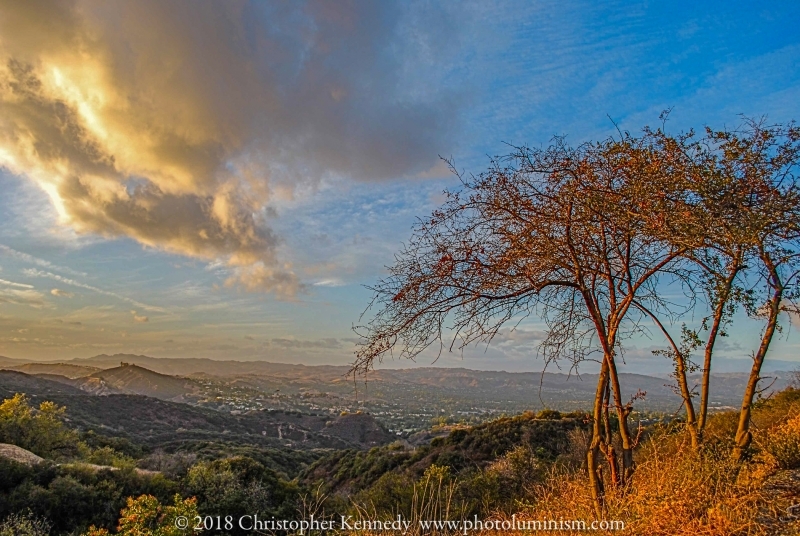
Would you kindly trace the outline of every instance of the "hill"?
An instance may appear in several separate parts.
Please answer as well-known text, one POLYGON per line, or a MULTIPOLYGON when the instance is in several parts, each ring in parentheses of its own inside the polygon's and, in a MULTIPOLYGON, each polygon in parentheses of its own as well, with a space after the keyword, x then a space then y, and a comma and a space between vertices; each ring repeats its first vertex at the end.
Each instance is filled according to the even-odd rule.
POLYGON ((76 387, 85 393, 94 395, 103 396, 113 394, 123 394, 125 393, 109 385, 100 378, 85 377, 75 378, 69 378, 65 376, 61 376, 56 374, 36 374, 37 377, 69 385, 76 387))
MULTIPOLYGON (((448 368, 379 369, 371 372, 366 383, 360 379, 356 384, 347 375, 347 366, 307 366, 254 361, 216 361, 208 359, 175 359, 123 354, 103 355, 70 361, 74 369, 55 369, 45 372, 64 372, 63 377, 49 376, 45 378, 67 384, 97 395, 134 394, 201 405, 214 410, 238 413, 261 409, 336 414, 361 410, 375 417, 392 432, 404 437, 442 423, 479 424, 501 416, 550 408, 572 411, 590 407, 594 396, 597 378, 595 374, 519 373, 448 368), (67 378, 82 369, 101 369, 86 376, 67 378)), ((621 373, 624 400, 641 391, 647 395, 636 402, 635 408, 646 420, 653 412, 675 414, 683 405, 669 377, 621 373)), ((712 374, 710 410, 714 412, 738 407, 746 376, 740 373, 712 374)), ((791 377, 790 373, 776 373, 765 394, 783 389, 791 377)), ((692 385, 699 383, 699 378, 691 378, 692 385)))
POLYGON ((62 364, 33 364, 15 368, 14 370, 26 369, 39 378, 75 387, 86 393, 97 395, 126 394, 135 394, 179 402, 192 402, 197 400, 199 391, 197 384, 191 380, 158 373, 139 366, 126 364, 105 370, 92 367, 62 364), (81 372, 89 372, 85 375, 75 375, 81 372))
POLYGON ((156 358, 144 355, 122 354, 110 355, 102 354, 88 358, 70 360, 76 365, 97 367, 105 369, 118 366, 122 362, 140 366, 163 374, 187 376, 194 374, 208 374, 216 376, 226 376, 256 374, 265 374, 286 377, 314 377, 327 380, 334 379, 345 379, 349 366, 287 364, 264 361, 249 361, 215 360, 204 358, 156 358))
POLYGON ((124 394, 134 394, 175 401, 186 401, 195 399, 199 388, 190 380, 158 373, 134 364, 124 364, 117 367, 96 372, 84 378, 79 379, 81 389, 86 391, 99 393, 103 391, 124 394))
POLYGON ((18 392, 24 393, 36 401, 47 399, 67 407, 66 418, 71 427, 83 431, 94 430, 108 436, 122 437, 137 443, 169 449, 193 442, 223 442, 235 444, 307 449, 320 448, 365 448, 386 444, 395 438, 369 415, 344 415, 335 417, 276 411, 252 411, 236 415, 176 402, 138 395, 116 395, 98 396, 87 393, 73 386, 18 372, 0 370, 0 397, 7 398, 18 392))
POLYGON ((57 382, 50 379, 35 376, 16 371, 8 370, 0 370, 0 397, 7 398, 12 396, 16 393, 25 393, 34 398, 57 396, 71 396, 84 394, 80 389, 68 383, 57 382))
MULTIPOLYGON (((426 398, 444 396, 464 399, 468 407, 470 400, 481 401, 498 399, 499 395, 507 399, 529 405, 518 410, 546 407, 573 409, 585 407, 593 399, 597 376, 593 374, 570 375, 558 373, 480 371, 463 368, 420 367, 407 369, 379 369, 369 373, 367 390, 376 400, 395 400, 409 396, 426 398)), ((347 376, 349 366, 284 364, 261 361, 217 361, 209 359, 155 358, 141 355, 119 354, 111 356, 103 354, 86 359, 72 360, 76 365, 97 367, 116 366, 123 361, 163 374, 204 377, 209 375, 228 379, 232 384, 255 388, 269 392, 279 389, 285 393, 299 393, 304 390, 330 391, 352 398, 354 389, 352 379, 347 376)), ((673 381, 667 378, 639 374, 621 373, 621 382, 631 392, 625 393, 625 399, 640 390, 647 392, 647 398, 637 406, 644 410, 677 411, 682 402, 670 386, 673 381)), ((744 375, 739 373, 712 374, 712 405, 720 407, 738 406, 744 375)), ((775 372, 776 381, 769 391, 779 391, 788 385, 790 374, 775 372)))
POLYGON ((103 369, 90 366, 84 366, 66 363, 25 363, 20 365, 7 366, 6 368, 30 374, 40 374, 57 375, 72 379, 87 376, 103 369))
MULTIPOLYGON (((82 429, 93 429, 106 435, 124 437, 133 441, 170 450, 185 442, 214 441, 277 447, 309 448, 362 448, 385 444, 394 438, 388 433, 358 435, 353 432, 354 424, 341 416, 332 420, 320 416, 264 411, 255 411, 237 416, 204 408, 137 395, 112 395, 101 397, 84 395, 79 397, 54 397, 54 401, 67 406, 67 415, 71 423, 82 429)), ((370 426, 363 424, 365 428, 381 429, 370 416, 364 416, 371 421, 370 426)))
MULTIPOLYGON (((354 518, 378 519, 400 515, 408 519, 423 518, 429 512, 446 512, 450 519, 548 520, 593 519, 595 511, 585 472, 588 422, 577 415, 559 419, 553 411, 501 419, 479 426, 458 428, 426 445, 413 450, 400 443, 367 451, 332 452, 304 470, 299 481, 324 497, 322 509, 333 510, 353 505, 354 518)), ((703 457, 688 446, 686 429, 672 424, 645 427, 635 452, 636 468, 625 491, 607 492, 604 498, 607 519, 623 520, 617 533, 629 535, 656 534, 761 535, 799 535, 800 521, 795 514, 800 496, 800 452, 797 441, 800 430, 800 390, 788 389, 754 405, 754 446, 751 457, 739 462, 730 458, 731 439, 736 429, 736 412, 714 414, 710 419, 703 457)), ((557 533, 583 534, 587 526, 565 530, 557 533)), ((492 534, 500 531, 475 529, 475 533, 492 534)))
POLYGON ((28 360, 19 359, 11 358, 0 356, 0 368, 7 368, 15 366, 22 365, 29 362, 28 360))
POLYGON ((480 469, 495 461, 516 447, 522 446, 527 447, 543 460, 551 460, 564 453, 569 443, 570 430, 586 427, 582 419, 571 418, 555 419, 539 419, 532 412, 521 416, 502 418, 476 427, 461 427, 453 429, 444 437, 434 439, 431 443, 414 448, 398 443, 365 452, 353 450, 334 452, 311 465, 300 478, 311 487, 322 481, 327 492, 347 496, 370 487, 388 473, 410 477, 412 480, 420 477, 431 465, 448 466, 455 475, 462 471, 480 469))

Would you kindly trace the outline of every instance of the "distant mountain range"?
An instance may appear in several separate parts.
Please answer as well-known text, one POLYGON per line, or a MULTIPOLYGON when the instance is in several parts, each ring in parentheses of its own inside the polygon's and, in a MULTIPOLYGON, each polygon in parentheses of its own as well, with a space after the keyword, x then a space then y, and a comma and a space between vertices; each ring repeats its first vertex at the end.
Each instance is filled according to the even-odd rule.
MULTIPOLYGON (((57 364, 68 364, 72 366, 91 368, 95 371, 119 366, 120 362, 126 362, 144 367, 163 374, 176 375, 188 375, 202 373, 220 376, 251 374, 303 374, 304 371, 319 374, 345 375, 350 368, 345 365, 309 365, 278 363, 256 360, 241 361, 200 358, 159 358, 141 355, 119 353, 113 355, 101 354, 86 358, 39 360, 12 358, 0 356, 0 368, 16 368, 27 363, 30 367, 57 364)), ((714 368, 715 373, 728 374, 739 374, 749 371, 751 363, 748 359, 721 358, 716 361, 714 368)), ((800 362, 782 360, 766 359, 762 371, 767 374, 778 373, 786 373, 800 369, 800 362)), ((432 367, 413 367, 409 369, 379 369, 383 370, 417 370, 422 369, 449 370, 473 370, 468 368, 432 367)), ((641 371, 641 367, 636 369, 636 373, 658 377, 665 377, 664 372, 641 371)), ((521 374, 540 374, 536 372, 522 372, 521 374)), ((44 371, 29 369, 35 373, 44 371)))
MULTIPOLYGON (((286 375, 296 376, 311 375, 318 377, 346 377, 349 366, 287 364, 258 361, 247 361, 215 360, 204 358, 156 358, 144 355, 122 354, 109 355, 101 354, 90 358, 68 360, 67 363, 87 367, 98 367, 104 369, 119 366, 122 362, 138 365, 163 374, 189 376, 193 374, 206 374, 218 376, 225 376, 255 374, 286 375)), ((0 366, 4 365, 0 360, 0 366)))
MULTIPOLYGON (((156 358, 142 355, 122 354, 103 355, 51 364, 0 357, 0 367, 33 374, 48 374, 48 380, 64 383, 94 394, 137 394, 171 401, 192 402, 198 395, 197 380, 210 377, 222 378, 228 386, 248 388, 266 392, 278 390, 284 393, 317 392, 333 392, 344 397, 352 397, 356 388, 381 400, 401 399, 411 391, 419 398, 429 392, 438 396, 449 396, 466 401, 505 400, 566 409, 586 407, 594 395, 597 376, 593 374, 569 375, 558 373, 514 373, 498 371, 479 371, 460 368, 423 367, 406 369, 378 369, 369 374, 366 386, 361 378, 355 385, 346 366, 285 364, 260 361, 221 361, 191 358, 156 358)), ((680 406, 680 398, 676 395, 670 378, 624 373, 620 377, 627 398, 641 390, 648 394, 640 407, 676 411, 680 406)), ((737 406, 748 377, 745 373, 712 373, 712 404, 719 407, 737 406)), ((786 372, 775 372, 768 381, 774 381, 769 390, 780 390, 787 386, 793 374, 786 372)), ((690 379, 696 384, 700 378, 696 376, 690 379)))
POLYGON ((0 367, 7 368, 31 374, 49 374, 63 376, 69 378, 78 378, 88 376, 94 373, 102 370, 102 368, 89 366, 84 366, 67 363, 38 363, 10 364, 6 364, 0 361, 0 367))
MULTIPOLYGON (((99 396, 63 381, 53 381, 53 375, 36 376, 9 370, 0 370, 0 398, 7 398, 17 393, 24 393, 36 403, 47 399, 67 407, 67 419, 71 425, 83 430, 91 429, 104 434, 125 437, 140 443, 167 448, 172 444, 194 441, 212 441, 227 440, 242 444, 309 449, 314 448, 367 448, 391 442, 395 438, 368 414, 315 415, 274 411, 250 411, 239 414, 234 414, 177 402, 168 401, 149 396, 122 394, 106 394, 99 396)), ((110 379, 134 379, 126 385, 143 386, 154 377, 162 381, 164 376, 133 365, 128 371, 111 370, 110 379)), ((164 385, 172 387, 178 384, 153 384, 155 391, 165 394, 164 385)))

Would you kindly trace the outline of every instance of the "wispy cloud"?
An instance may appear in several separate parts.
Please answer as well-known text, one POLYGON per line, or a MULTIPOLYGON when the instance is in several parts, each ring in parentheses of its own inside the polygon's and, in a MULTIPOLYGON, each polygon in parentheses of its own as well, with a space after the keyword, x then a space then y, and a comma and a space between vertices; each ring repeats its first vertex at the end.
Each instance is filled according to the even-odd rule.
POLYGON ((47 278, 53 280, 72 286, 85 289, 126 302, 143 309, 163 313, 167 311, 164 308, 148 305, 125 296, 109 291, 68 278, 50 272, 46 272, 35 269, 26 269, 22 272, 29 277, 34 277, 47 278))
POLYGON ((0 253, 7 256, 17 259, 29 264, 33 264, 40 267, 65 273, 72 275, 85 277, 87 274, 83 272, 76 271, 71 268, 57 265, 48 261, 14 249, 0 243, 0 253))
POLYGON ((0 284, 19 288, 32 289, 34 288, 34 286, 27 284, 20 283, 9 281, 2 279, 0 279, 0 284))
POLYGON ((314 286, 327 287, 338 287, 346 285, 342 280, 338 279, 325 279, 320 281, 313 283, 314 286))
POLYGON ((145 323, 149 321, 149 318, 146 316, 137 314, 137 311, 133 310, 132 309, 131 313, 135 322, 140 323, 145 323))
POLYGON ((42 294, 37 291, 29 289, 7 288, 0 288, 0 303, 6 303, 18 305, 25 305, 37 308, 41 308, 47 305, 42 294))
POLYGON ((313 340, 301 340, 281 338, 273 338, 268 341, 267 345, 291 349, 338 349, 342 347, 341 342, 335 338, 329 338, 313 340))

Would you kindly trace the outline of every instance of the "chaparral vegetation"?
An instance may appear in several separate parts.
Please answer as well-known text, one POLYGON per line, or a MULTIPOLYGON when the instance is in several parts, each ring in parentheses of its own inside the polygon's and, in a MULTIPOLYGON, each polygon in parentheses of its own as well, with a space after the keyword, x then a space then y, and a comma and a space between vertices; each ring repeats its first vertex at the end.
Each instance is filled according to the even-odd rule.
MULTIPOLYGON (((638 477, 635 452, 643 437, 631 427, 630 416, 641 393, 626 399, 619 372, 626 341, 640 332, 654 333, 663 338, 667 349, 656 351, 673 359, 675 388, 683 400, 683 429, 698 464, 690 473, 702 477, 720 455, 709 436, 708 401, 715 346, 740 308, 764 322, 729 448, 732 473, 741 476, 740 465, 753 456, 752 408, 762 381, 761 369, 775 334, 780 331, 782 315, 796 315, 800 266, 800 185, 797 174, 800 157, 800 130, 794 125, 772 125, 748 119, 739 129, 670 135, 663 127, 571 148, 562 138, 545 148, 519 147, 477 176, 461 176, 462 188, 447 193, 447 202, 430 217, 420 221, 386 278, 373 287, 373 314, 363 327, 354 372, 365 373, 386 355, 413 358, 426 351, 462 349, 474 343, 490 343, 504 325, 535 314, 547 323, 547 335, 539 350, 546 363, 567 359, 573 368, 594 359, 600 366, 586 451, 586 481, 595 517, 609 515, 609 497, 633 497, 638 477), (700 329, 687 328, 684 318, 702 318, 700 329), (690 384, 688 374, 700 370, 700 386, 690 384), (693 354, 699 349, 703 356, 698 363, 693 354), (666 297, 684 295, 684 301, 666 297)), ((687 486, 686 495, 699 486, 687 486)))
MULTIPOLYGON (((797 311, 800 268, 800 128, 747 120, 740 129, 670 135, 663 126, 571 148, 562 138, 543 148, 518 147, 478 175, 459 175, 461 184, 431 216, 421 220, 384 279, 373 286, 374 298, 357 332, 361 336, 352 373, 365 374, 386 357, 408 358, 462 349, 477 343, 492 344, 500 329, 530 317, 542 318, 548 330, 535 358, 572 369, 598 371, 591 401, 584 409, 556 408, 461 424, 438 422, 429 438, 392 434, 365 415, 275 414, 262 410, 229 412, 140 396, 111 394, 104 405, 66 390, 30 396, 19 393, 0 402, 0 535, 107 535, 250 534, 236 522, 244 516, 283 520, 315 519, 409 520, 412 533, 459 531, 421 526, 429 520, 622 521, 616 535, 738 535, 795 534, 799 532, 800 462, 800 383, 765 397, 763 366, 773 341, 797 311), (680 412, 644 422, 635 412, 647 395, 622 372, 625 347, 642 334, 661 342, 651 360, 669 359, 680 412), (712 411, 712 374, 720 342, 744 314, 764 323, 759 340, 753 340, 752 364, 735 411, 712 411), (110 421, 96 416, 120 405, 147 409, 147 422, 110 421), (229 517, 235 522, 194 531, 194 520, 229 517), (178 526, 181 515, 193 522, 188 530, 178 526), (292 448, 292 441, 314 448, 292 448), (170 438, 158 446, 151 438, 170 438)), ((187 381, 169 377, 158 384, 172 386, 181 398, 187 381)), ((552 534, 573 534, 569 526, 552 534)), ((124 374, 144 373, 125 367, 124 374)))

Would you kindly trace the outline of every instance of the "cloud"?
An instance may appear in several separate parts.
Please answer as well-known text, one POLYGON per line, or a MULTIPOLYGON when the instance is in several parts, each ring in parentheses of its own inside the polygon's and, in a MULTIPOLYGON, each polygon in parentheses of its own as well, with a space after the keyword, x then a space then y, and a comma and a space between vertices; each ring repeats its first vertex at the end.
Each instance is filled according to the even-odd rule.
POLYGON ((138 315, 136 310, 132 310, 131 313, 135 322, 140 323, 145 323, 149 321, 149 318, 146 316, 138 315))
POLYGON ((529 353, 530 348, 537 348, 546 337, 547 334, 544 330, 516 328, 504 328, 499 330, 493 339, 492 344, 500 347, 506 351, 520 351, 524 353, 529 353))
POLYGON ((7 288, 0 288, 0 303, 5 303, 19 305, 27 305, 36 308, 41 308, 46 306, 43 295, 37 291, 29 289, 7 288))
POLYGON ((225 285, 229 287, 238 285, 249 291, 257 291, 261 289, 269 289, 281 298, 290 298, 307 289, 306 285, 300 283, 289 270, 283 270, 261 262, 236 269, 236 274, 225 281, 225 285))
POLYGON ((279 338, 274 338, 269 340, 269 345, 289 349, 337 349, 342 347, 341 343, 338 339, 332 338, 327 338, 315 340, 302 340, 279 338))
POLYGON ((193 3, 144 1, 110 5, 102 2, 79 0, 71 2, 5 3, 0 9, 0 165, 35 181, 50 197, 62 223, 81 233, 133 238, 145 246, 211 261, 222 259, 235 270, 234 281, 248 290, 264 290, 287 296, 303 289, 295 274, 282 263, 276 251, 279 241, 268 221, 276 216, 275 205, 332 177, 375 180, 420 174, 436 165, 436 155, 451 144, 458 95, 437 90, 430 73, 446 70, 437 50, 445 50, 457 25, 446 13, 381 2, 311 2, 295 4, 238 1, 193 3))
POLYGON ((9 281, 2 279, 0 279, 0 284, 7 286, 15 287, 17 288, 32 289, 35 287, 34 286, 27 284, 20 283, 9 281))
POLYGON ((57 297, 61 297, 70 298, 74 297, 74 293, 73 293, 56 288, 53 288, 50 292, 50 294, 57 297))
POLYGON ((54 270, 79 276, 86 276, 86 273, 76 271, 66 267, 56 265, 46 260, 21 252, 0 243, 0 252, 6 255, 10 256, 27 263, 54 270))
POLYGON ((325 279, 314 283, 313 286, 332 287, 339 287, 345 284, 341 279, 335 278, 330 279, 325 279))
POLYGON ((37 269, 24 269, 23 273, 30 277, 38 277, 51 279, 65 284, 85 289, 126 302, 143 309, 159 312, 165 312, 164 308, 148 305, 119 294, 112 292, 68 278, 48 272, 44 272, 37 269))
POLYGON ((35 288, 31 285, 0 279, 0 303, 5 303, 19 305, 27 305, 36 308, 44 307, 47 305, 42 294, 34 289, 35 288))

